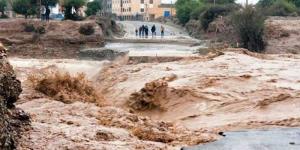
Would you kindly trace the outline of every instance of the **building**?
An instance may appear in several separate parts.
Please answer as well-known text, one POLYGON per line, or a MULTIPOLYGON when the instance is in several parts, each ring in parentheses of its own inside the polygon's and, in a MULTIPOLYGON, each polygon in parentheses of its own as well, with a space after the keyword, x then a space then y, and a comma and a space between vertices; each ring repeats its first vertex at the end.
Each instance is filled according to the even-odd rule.
POLYGON ((175 15, 176 10, 175 12, 174 5, 172 4, 165 4, 160 1, 162 0, 103 0, 103 12, 115 14, 114 15, 121 20, 145 20, 147 21, 156 19, 160 17, 170 17, 174 15, 175 15))
POLYGON ((144 15, 145 16, 144 20, 153 20, 158 18, 163 17, 167 18, 176 15, 175 5, 173 4, 169 4, 163 3, 162 4, 160 0, 152 0, 155 3, 151 3, 151 0, 148 1, 150 1, 150 3, 147 5, 146 3, 145 7, 146 7, 144 15))
POLYGON ((112 12, 112 0, 102 0, 102 4, 103 8, 102 13, 109 14, 113 13, 112 12))

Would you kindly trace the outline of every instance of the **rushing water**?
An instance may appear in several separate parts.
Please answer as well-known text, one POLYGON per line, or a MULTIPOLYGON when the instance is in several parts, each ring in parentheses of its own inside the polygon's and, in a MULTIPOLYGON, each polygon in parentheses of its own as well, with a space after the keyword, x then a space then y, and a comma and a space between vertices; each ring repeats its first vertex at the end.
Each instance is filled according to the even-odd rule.
POLYGON ((53 66, 63 71, 69 72, 70 74, 85 73, 86 75, 89 79, 94 78, 108 61, 92 61, 86 60, 66 59, 31 59, 13 58, 9 58, 10 63, 12 64, 18 76, 22 81, 25 77, 26 79, 27 74, 31 73, 35 70, 38 71, 38 69, 46 68, 52 66, 53 66))
POLYGON ((169 44, 149 43, 109 43, 104 47, 111 49, 126 51, 129 51, 129 56, 176 56, 186 57, 187 56, 192 56, 196 55, 193 53, 201 46, 191 47, 187 45, 179 45, 169 44))

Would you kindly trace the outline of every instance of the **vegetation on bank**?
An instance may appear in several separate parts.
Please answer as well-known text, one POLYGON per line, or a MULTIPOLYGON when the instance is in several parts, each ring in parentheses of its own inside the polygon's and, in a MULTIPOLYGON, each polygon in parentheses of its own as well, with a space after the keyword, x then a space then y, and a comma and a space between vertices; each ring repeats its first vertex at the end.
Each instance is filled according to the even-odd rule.
MULTIPOLYGON (((87 16, 95 15, 98 12, 102 9, 102 0, 95 0, 91 2, 87 0, 41 0, 41 4, 47 7, 52 7, 56 5, 58 3, 63 7, 64 11, 65 19, 76 20, 81 20, 85 19, 81 15, 79 10, 84 6, 88 7, 87 8, 85 12, 87 16)), ((12 3, 13 11, 18 14, 22 15, 26 18, 30 17, 31 16, 37 16, 37 18, 40 14, 40 4, 35 0, 12 0, 12 3)), ((0 10, 1 14, 4 14, 4 9, 6 6, 6 0, 0 0, 0 10)))
POLYGON ((87 3, 87 8, 85 12, 87 16, 96 15, 98 11, 102 9, 102 0, 95 0, 87 3))
POLYGON ((259 13, 252 7, 247 7, 242 10, 243 11, 237 12, 232 16, 232 22, 235 29, 239 36, 241 44, 242 47, 257 52, 261 52, 265 47, 265 43, 263 39, 264 29, 265 16, 264 16, 260 13, 259 13))
POLYGON ((6 18, 7 17, 4 12, 6 7, 7 7, 7 5, 6 0, 0 0, 0 11, 1 15, 0 13, 0 18, 6 18))
POLYGON ((235 47, 241 47, 246 48, 252 51, 259 52, 263 51, 266 45, 264 38, 264 23, 268 15, 269 16, 298 16, 300 13, 300 0, 261 0, 255 5, 242 6, 242 5, 235 3, 235 0, 220 0, 216 1, 212 0, 178 0, 175 4, 177 14, 175 14, 180 24, 184 25, 191 35, 200 38, 207 35, 209 39, 214 38, 215 41, 229 44, 235 47), (211 36, 215 34, 215 38, 211 36))

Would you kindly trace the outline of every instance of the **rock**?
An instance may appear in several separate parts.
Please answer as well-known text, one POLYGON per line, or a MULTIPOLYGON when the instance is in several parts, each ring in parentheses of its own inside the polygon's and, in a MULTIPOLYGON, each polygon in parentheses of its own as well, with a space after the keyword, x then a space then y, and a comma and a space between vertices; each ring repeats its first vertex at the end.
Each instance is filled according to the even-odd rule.
POLYGON ((21 128, 24 124, 28 124, 29 122, 29 117, 23 110, 15 108, 14 103, 15 102, 17 101, 18 97, 22 91, 21 86, 21 84, 19 80, 17 80, 12 67, 8 62, 6 58, 6 49, 2 46, 4 45, 0 44, 0 98, 0 149, 3 150, 11 150, 16 148, 16 140, 21 130, 21 128))
POLYGON ((96 19, 96 23, 100 26, 102 30, 104 35, 108 37, 117 36, 122 37, 125 33, 122 29, 112 18, 103 16, 98 16, 96 19))
POLYGON ((103 60, 114 60, 119 57, 123 57, 127 55, 128 53, 128 51, 123 51, 113 50, 105 48, 88 48, 90 49, 86 49, 80 50, 80 55, 79 53, 80 58, 85 59, 103 60))

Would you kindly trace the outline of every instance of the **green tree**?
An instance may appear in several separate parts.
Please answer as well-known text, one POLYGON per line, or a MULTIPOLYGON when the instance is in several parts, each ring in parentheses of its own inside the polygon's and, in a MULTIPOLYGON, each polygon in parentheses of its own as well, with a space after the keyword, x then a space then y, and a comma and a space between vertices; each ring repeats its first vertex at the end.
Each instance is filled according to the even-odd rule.
POLYGON ((7 4, 6 0, 0 0, 0 10, 1 16, 4 16, 4 12, 7 5, 7 4))
POLYGON ((294 4, 295 4, 296 7, 300 8, 300 0, 290 0, 288 1, 294 4))
POLYGON ((42 5, 47 6, 55 6, 58 2, 58 0, 41 0, 42 5))
POLYGON ((272 6, 268 8, 268 15, 275 16, 287 16, 295 12, 297 12, 297 7, 292 3, 285 0, 277 0, 272 6))
POLYGON ((78 12, 79 8, 80 8, 86 4, 87 0, 63 0, 62 3, 62 4, 65 9, 65 19, 78 20, 80 19, 80 15, 79 17, 78 12), (72 8, 76 9, 75 10, 75 13, 72 13, 72 8))
MULTIPOLYGON (((177 2, 175 4, 176 11, 176 15, 180 22, 180 23, 185 24, 190 20, 191 14, 191 13, 199 7, 203 6, 203 5, 202 1, 198 0, 177 0, 177 2)), ((194 13, 193 15, 195 15, 194 13)))
POLYGON ((96 15, 96 13, 102 9, 102 0, 95 0, 91 2, 88 2, 87 5, 87 10, 85 12, 87 16, 96 15))
POLYGON ((257 4, 257 6, 264 8, 270 7, 277 1, 275 0, 259 0, 257 4))
POLYGON ((228 4, 224 5, 224 4, 222 5, 217 5, 209 7, 208 8, 205 12, 204 11, 200 18, 201 24, 203 29, 206 30, 208 29, 210 23, 214 21, 217 17, 221 15, 225 16, 229 14, 232 11, 239 9, 239 6, 235 4, 228 4))
POLYGON ((249 6, 240 11, 236 12, 232 17, 232 21, 234 28, 235 32, 238 33, 239 38, 242 44, 242 47, 248 49, 252 51, 259 52, 263 51, 265 47, 265 43, 263 39, 264 31, 264 25, 265 19, 266 19, 264 15, 251 6, 249 6))
POLYGON ((235 0, 204 0, 205 3, 215 4, 213 3, 218 4, 231 4, 235 3, 235 0))
POLYGON ((37 13, 37 9, 36 2, 35 0, 14 0, 13 3, 12 8, 13 6, 13 11, 17 13, 18 14, 24 15, 25 17, 26 18, 31 15, 35 15, 37 13))
POLYGON ((193 10, 190 14, 190 19, 199 20, 201 18, 201 14, 206 11, 208 7, 203 5, 201 6, 200 6, 193 10))

